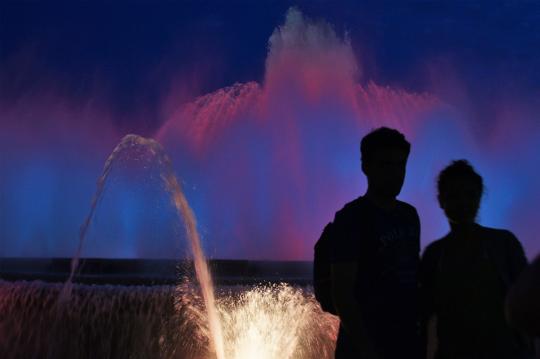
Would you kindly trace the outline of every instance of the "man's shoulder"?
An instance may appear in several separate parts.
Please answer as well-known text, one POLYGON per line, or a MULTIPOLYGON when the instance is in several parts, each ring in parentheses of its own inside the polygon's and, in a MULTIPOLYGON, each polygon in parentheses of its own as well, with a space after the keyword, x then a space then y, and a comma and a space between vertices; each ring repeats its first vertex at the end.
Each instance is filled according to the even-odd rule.
POLYGON ((343 231, 357 231, 362 229, 363 224, 367 223, 371 217, 370 210, 368 205, 363 197, 359 197, 347 203, 339 210, 335 214, 333 222, 333 226, 334 230, 339 229, 343 231))
POLYGON ((412 214, 416 216, 418 216, 416 208, 412 205, 406 202, 399 200, 397 200, 397 203, 399 207, 403 210, 412 214))
POLYGON ((496 245, 498 245, 505 249, 512 248, 521 248, 521 244, 517 237, 509 230, 505 229, 495 228, 489 227, 479 226, 482 233, 482 237, 487 241, 496 245))
POLYGON ((485 227, 481 227, 484 232, 484 243, 486 243, 488 249, 507 274, 505 281, 508 284, 516 279, 519 274, 527 265, 527 261, 523 247, 517 237, 510 230, 485 227))
POLYGON ((517 239, 515 235, 509 230, 497 228, 483 226, 479 226, 480 230, 481 230, 484 237, 489 238, 497 239, 510 240, 517 239))
POLYGON ((435 256, 440 254, 445 244, 448 240, 448 235, 433 241, 426 246, 423 253, 424 253, 423 256, 435 256))
POLYGON ((362 210, 365 206, 365 202, 364 198, 361 196, 345 204, 341 209, 336 212, 336 217, 339 216, 345 216, 356 213, 362 210))

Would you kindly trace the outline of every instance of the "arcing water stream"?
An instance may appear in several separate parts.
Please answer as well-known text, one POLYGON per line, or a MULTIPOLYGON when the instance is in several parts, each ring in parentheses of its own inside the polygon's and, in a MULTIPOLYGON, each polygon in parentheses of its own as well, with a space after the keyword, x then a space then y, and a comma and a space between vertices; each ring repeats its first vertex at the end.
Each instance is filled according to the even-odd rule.
POLYGON ((211 343, 218 359, 225 359, 222 330, 215 303, 214 290, 212 279, 200 242, 195 216, 187 201, 174 173, 171 162, 160 144, 154 140, 141 137, 137 135, 129 134, 124 137, 106 160, 102 174, 97 182, 97 189, 91 203, 90 211, 80 229, 78 249, 72 261, 70 274, 60 294, 60 302, 65 302, 71 294, 74 276, 78 266, 82 248, 98 203, 103 193, 109 175, 118 157, 134 148, 143 149, 147 151, 160 168, 160 175, 165 187, 171 195, 173 203, 179 216, 183 219, 185 228, 191 247, 194 260, 196 274, 204 300, 211 337, 211 343))

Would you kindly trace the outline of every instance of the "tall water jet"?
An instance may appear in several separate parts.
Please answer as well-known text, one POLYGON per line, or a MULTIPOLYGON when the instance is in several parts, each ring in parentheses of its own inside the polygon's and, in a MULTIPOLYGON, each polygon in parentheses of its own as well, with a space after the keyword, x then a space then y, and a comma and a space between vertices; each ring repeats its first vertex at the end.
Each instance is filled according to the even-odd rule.
POLYGON ((89 213, 80 228, 78 245, 76 253, 71 262, 70 274, 61 291, 59 297, 59 302, 65 302, 70 296, 73 284, 73 279, 78 266, 82 248, 97 205, 104 191, 106 182, 116 160, 121 154, 130 149, 144 149, 149 152, 153 159, 159 165, 161 178, 167 191, 171 194, 172 201, 179 216, 182 217, 193 255, 196 276, 200 286, 206 309, 210 334, 210 340, 218 359, 225 359, 222 328, 215 304, 214 288, 212 278, 200 243, 200 239, 197 229, 197 223, 193 212, 174 173, 171 162, 161 145, 157 141, 132 134, 124 137, 108 157, 105 163, 102 174, 97 181, 97 189, 92 199, 89 213))

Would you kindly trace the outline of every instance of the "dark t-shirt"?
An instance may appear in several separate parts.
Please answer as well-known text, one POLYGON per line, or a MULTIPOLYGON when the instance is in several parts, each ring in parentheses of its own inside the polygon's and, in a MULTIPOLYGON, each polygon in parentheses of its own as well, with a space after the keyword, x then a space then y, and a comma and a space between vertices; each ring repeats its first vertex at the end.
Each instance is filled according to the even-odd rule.
MULTIPOLYGON (((335 235, 332 241, 332 262, 356 262, 358 266, 358 275, 356 287, 356 294, 366 329, 382 358, 394 358, 399 357, 416 358, 419 349, 418 328, 417 274, 420 246, 420 227, 418 215, 414 207, 399 200, 394 210, 387 211, 376 206, 366 198, 360 196, 336 213, 334 221, 335 235)), ((354 357, 354 347, 347 337, 346 333, 340 328, 335 357, 354 357)))
POLYGON ((425 305, 429 311, 426 315, 433 314, 437 316, 438 357, 443 358, 465 357, 484 358, 523 358, 528 352, 522 337, 505 322, 504 303, 508 288, 522 269, 526 266, 526 259, 518 240, 510 232, 478 226, 478 237, 471 239, 453 238, 449 236, 434 242, 426 248, 422 261, 421 274, 425 305))

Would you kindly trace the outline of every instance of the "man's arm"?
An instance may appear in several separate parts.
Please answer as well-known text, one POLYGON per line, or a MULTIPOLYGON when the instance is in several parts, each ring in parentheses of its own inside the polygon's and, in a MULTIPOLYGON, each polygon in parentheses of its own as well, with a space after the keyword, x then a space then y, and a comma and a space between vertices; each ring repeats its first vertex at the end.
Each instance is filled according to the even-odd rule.
POLYGON ((434 286, 434 277, 437 270, 438 262, 440 260, 441 242, 433 243, 426 248, 420 262, 418 278, 419 279, 420 319, 420 332, 422 343, 422 358, 433 357, 436 345, 436 338, 434 324, 436 323, 434 313, 435 309, 434 286))
POLYGON ((506 312, 508 321, 514 326, 534 336, 540 336, 540 255, 527 270, 523 272, 510 290, 506 302, 506 312))
POLYGON ((519 276, 528 266, 528 261, 525 254, 523 247, 517 237, 512 233, 508 231, 509 236, 507 240, 507 246, 506 251, 509 255, 510 267, 510 280, 512 285, 516 281, 519 276))
POLYGON ((335 307, 340 318, 343 327, 351 341, 356 344, 356 350, 361 357, 371 359, 378 358, 374 345, 366 330, 361 310, 355 297, 355 289, 358 272, 358 264, 355 262, 341 262, 332 264, 331 268, 332 284, 332 293, 335 307))

